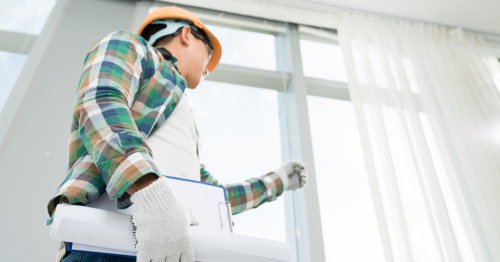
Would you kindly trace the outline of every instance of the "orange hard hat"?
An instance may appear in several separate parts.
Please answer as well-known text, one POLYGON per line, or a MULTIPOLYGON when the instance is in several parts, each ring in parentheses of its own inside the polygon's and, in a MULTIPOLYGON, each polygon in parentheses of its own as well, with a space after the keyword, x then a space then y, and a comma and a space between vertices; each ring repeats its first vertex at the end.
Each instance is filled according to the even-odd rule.
POLYGON ((222 52, 221 46, 218 40, 205 26, 197 17, 187 10, 178 7, 171 6, 167 7, 160 8, 148 14, 140 27, 137 32, 138 35, 141 35, 143 31, 148 25, 154 21, 159 19, 176 18, 190 21, 197 27, 203 30, 211 40, 210 44, 213 48, 213 52, 210 60, 207 66, 207 68, 211 73, 217 65, 220 59, 222 52))

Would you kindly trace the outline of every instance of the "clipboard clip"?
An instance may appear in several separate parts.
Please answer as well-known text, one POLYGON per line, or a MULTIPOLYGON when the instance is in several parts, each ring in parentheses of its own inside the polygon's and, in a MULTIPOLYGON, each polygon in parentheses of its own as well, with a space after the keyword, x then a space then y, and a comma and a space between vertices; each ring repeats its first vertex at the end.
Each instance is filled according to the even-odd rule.
POLYGON ((232 218, 231 205, 229 201, 223 201, 218 203, 219 213, 219 220, 221 228, 221 231, 225 230, 224 229, 224 225, 221 213, 221 205, 225 205, 224 206, 226 210, 227 219, 229 227, 230 232, 233 233, 233 225, 232 218))

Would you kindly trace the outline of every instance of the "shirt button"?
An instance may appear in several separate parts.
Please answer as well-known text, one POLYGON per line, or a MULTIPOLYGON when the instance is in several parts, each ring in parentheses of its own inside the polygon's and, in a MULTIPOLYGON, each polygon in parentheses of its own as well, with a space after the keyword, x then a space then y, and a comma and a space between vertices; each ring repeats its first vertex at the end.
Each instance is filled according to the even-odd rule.
POLYGON ((183 80, 181 80, 181 84, 185 85, 187 83, 183 80))

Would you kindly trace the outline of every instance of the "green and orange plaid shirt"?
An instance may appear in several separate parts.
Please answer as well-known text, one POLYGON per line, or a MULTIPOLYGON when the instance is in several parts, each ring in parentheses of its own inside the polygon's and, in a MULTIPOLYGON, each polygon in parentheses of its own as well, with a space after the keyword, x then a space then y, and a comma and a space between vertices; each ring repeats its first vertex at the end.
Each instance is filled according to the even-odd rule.
MULTIPOLYGON (((52 223, 55 207, 66 198, 74 205, 89 205, 106 192, 110 199, 118 199, 118 208, 127 208, 132 204, 126 190, 137 180, 146 174, 151 173, 161 176, 154 162, 153 152, 146 143, 147 137, 160 127, 172 113, 183 94, 186 87, 186 82, 177 69, 177 60, 165 48, 153 48, 143 37, 128 32, 118 31, 110 34, 99 41, 92 47, 85 60, 75 99, 69 142, 69 151, 66 177, 57 189, 47 206, 50 218, 46 221, 48 226, 52 223)), ((223 187, 231 204, 233 214, 237 214, 276 199, 283 193, 283 185, 278 176, 273 172, 238 183, 222 185, 200 164, 201 181, 223 187)))

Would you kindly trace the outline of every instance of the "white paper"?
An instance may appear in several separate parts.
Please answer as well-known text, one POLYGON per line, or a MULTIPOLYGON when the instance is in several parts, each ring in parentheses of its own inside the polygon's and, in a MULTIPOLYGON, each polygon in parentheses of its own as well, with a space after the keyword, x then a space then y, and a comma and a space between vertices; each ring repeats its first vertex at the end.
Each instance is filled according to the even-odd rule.
MULTIPOLYGON (((117 254, 128 255, 136 253, 135 246, 136 241, 132 233, 132 227, 130 221, 130 215, 93 208, 62 203, 57 207, 50 234, 52 238, 62 241, 72 242, 75 249, 111 254, 117 254)), ((192 243, 195 250, 196 261, 208 262, 239 261, 243 262, 290 261, 291 257, 291 250, 288 243, 264 239, 232 233, 224 232, 217 229, 211 229, 206 227, 190 226, 192 243)))
MULTIPOLYGON (((177 195, 181 199, 192 208, 199 221, 199 226, 190 226, 191 236, 195 251, 196 261, 208 262, 215 261, 242 261, 262 262, 269 261, 291 261, 291 250, 288 243, 269 240, 231 233, 229 223, 231 214, 227 215, 226 209, 219 212, 219 203, 225 201, 223 188, 197 181, 167 177, 172 188, 177 195), (223 230, 220 221, 224 222, 223 230)), ((111 201, 107 195, 103 195, 100 199, 88 206, 81 206, 62 203, 57 206, 50 234, 52 238, 59 240, 73 243, 73 250, 89 251, 101 253, 135 256, 136 252, 135 247, 136 241, 132 233, 132 226, 130 219, 135 209, 134 205, 126 209, 117 209, 115 200, 111 201)))
POLYGON ((135 250, 134 252, 118 250, 116 249, 112 249, 87 245, 76 243, 72 243, 72 250, 79 251, 88 251, 93 252, 106 254, 125 255, 127 256, 136 257, 137 252, 135 250))

